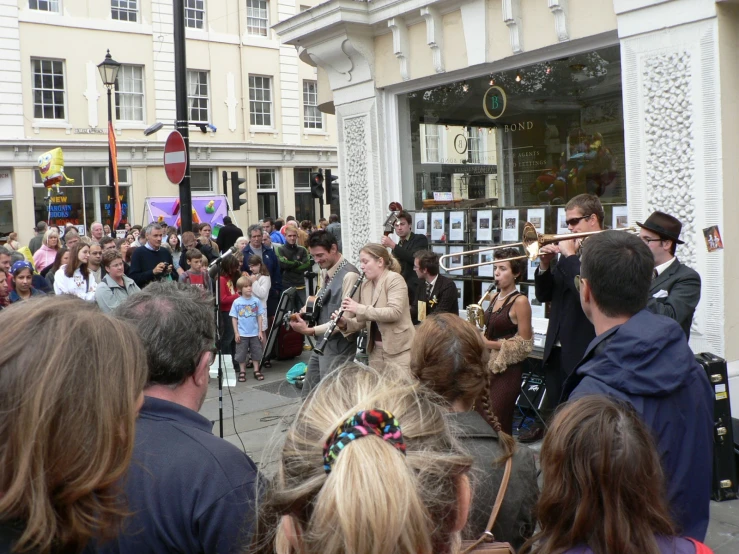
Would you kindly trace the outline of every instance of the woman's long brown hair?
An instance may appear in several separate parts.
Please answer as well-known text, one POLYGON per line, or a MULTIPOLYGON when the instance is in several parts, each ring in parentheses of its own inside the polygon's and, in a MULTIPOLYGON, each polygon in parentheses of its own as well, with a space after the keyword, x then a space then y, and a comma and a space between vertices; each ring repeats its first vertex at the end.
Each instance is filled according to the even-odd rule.
POLYGON ((563 552, 579 545, 586 545, 596 554, 660 554, 655 535, 672 536, 676 533, 665 498, 664 479, 659 456, 649 431, 631 406, 603 395, 592 395, 564 405, 556 415, 544 440, 541 451, 541 462, 544 484, 537 506, 537 515, 541 530, 522 547, 520 554, 551 554, 563 552))
POLYGON ((80 550, 92 536, 102 539, 115 537, 126 508, 118 489, 132 456, 138 403, 147 378, 146 356, 136 331, 129 325, 100 312, 95 305, 67 295, 27 300, 0 312, 0 326, 5 331, 0 338, 0 445, 0 512, 3 522, 19 522, 21 535, 15 547, 17 551, 50 552, 72 552, 80 550), (16 337, 33 337, 33 346, 22 340, 16 337))
POLYGON ((70 250, 70 258, 64 272, 67 277, 71 278, 78 267, 82 275, 87 280, 89 280, 89 271, 87 263, 82 263, 79 259, 79 252, 86 246, 89 250, 89 246, 80 240, 80 241, 73 246, 70 250))
POLYGON ((483 342, 480 334, 473 325, 454 314, 444 313, 431 315, 417 329, 411 352, 411 371, 421 381, 451 404, 458 400, 471 407, 475 401, 481 402, 489 421, 498 435, 504 452, 499 462, 506 461, 515 451, 515 440, 502 430, 497 417, 493 412, 489 396, 490 382, 490 372, 488 368, 489 352, 483 342))

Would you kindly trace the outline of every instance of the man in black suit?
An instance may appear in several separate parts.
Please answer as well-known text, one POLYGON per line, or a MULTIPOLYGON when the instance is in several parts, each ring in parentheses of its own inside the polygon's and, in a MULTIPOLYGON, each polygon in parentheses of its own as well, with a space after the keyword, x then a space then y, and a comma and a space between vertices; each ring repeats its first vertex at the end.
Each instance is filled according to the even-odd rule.
MULTIPOLYGON (((574 277, 580 274, 579 248, 581 239, 560 241, 558 245, 553 244, 544 246, 540 249, 540 264, 535 275, 535 294, 538 301, 551 303, 543 360, 543 367, 546 384, 546 401, 543 407, 546 414, 551 414, 559 404, 564 382, 580 361, 590 343, 595 337, 594 327, 582 310, 579 293, 575 286, 574 277)), ((565 208, 567 226, 571 233, 589 232, 603 230, 604 212, 597 195, 581 194, 571 199, 565 208)), ((533 442, 543 437, 544 427, 538 423, 519 435, 519 442, 533 442)))
POLYGON ((649 292, 649 298, 646 308, 653 313, 666 316, 676 321, 682 328, 689 340, 690 329, 695 309, 700 299, 701 289, 701 278, 697 272, 679 262, 675 255, 677 245, 685 243, 679 239, 682 225, 676 218, 660 211, 654 211, 644 223, 637 223, 641 229, 639 235, 652 252, 655 262, 655 272, 649 292))
POLYGON ((394 226, 395 232, 399 239, 397 244, 388 236, 383 236, 381 240, 381 244, 386 247, 392 249, 392 253, 401 265, 401 273, 405 280, 408 287, 409 295, 409 305, 412 306, 416 303, 416 290, 419 284, 419 280, 413 268, 414 262, 414 256, 417 251, 428 249, 428 238, 424 235, 418 235, 411 232, 412 224, 412 217, 407 211, 401 211, 394 226))
POLYGON ((414 270, 419 280, 416 292, 416 302, 411 305, 411 316, 414 323, 419 323, 429 316, 436 313, 449 313, 458 314, 458 289, 452 280, 439 274, 439 257, 436 253, 426 250, 420 250, 414 254, 414 270))
POLYGON ((238 238, 243 236, 243 232, 240 228, 233 224, 230 216, 225 216, 223 219, 224 226, 220 228, 216 242, 219 248, 220 252, 224 252, 233 246, 238 238))

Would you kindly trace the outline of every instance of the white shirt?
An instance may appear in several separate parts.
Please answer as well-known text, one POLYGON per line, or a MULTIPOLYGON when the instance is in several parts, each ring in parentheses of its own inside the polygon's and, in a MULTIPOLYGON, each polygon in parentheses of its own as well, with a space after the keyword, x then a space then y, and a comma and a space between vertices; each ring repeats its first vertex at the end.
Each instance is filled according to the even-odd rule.
POLYGON ((429 284, 431 285, 431 289, 432 291, 438 278, 438 273, 430 283, 427 280, 427 284, 429 284))
POLYGON ((67 277, 64 272, 66 268, 66 263, 55 273, 54 280, 54 290, 56 295, 67 294, 73 295, 88 301, 95 301, 95 293, 97 284, 91 274, 87 279, 83 276, 79 268, 76 269, 71 277, 67 277))
POLYGON ((658 276, 664 272, 675 260, 677 258, 673 257, 668 261, 655 267, 658 276))

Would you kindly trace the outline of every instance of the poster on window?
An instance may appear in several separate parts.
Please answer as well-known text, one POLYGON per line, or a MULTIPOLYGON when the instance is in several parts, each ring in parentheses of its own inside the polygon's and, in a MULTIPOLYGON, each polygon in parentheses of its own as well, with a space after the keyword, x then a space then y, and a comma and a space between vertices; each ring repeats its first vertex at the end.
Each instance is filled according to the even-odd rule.
POLYGON ((464 241, 464 212, 460 211, 458 212, 450 212, 450 226, 449 241, 464 241))
POLYGON ((557 229, 557 234, 564 234, 570 232, 566 222, 566 213, 565 208, 558 208, 557 229))
POLYGON ((448 260, 447 266, 451 268, 449 273, 453 275, 463 275, 463 270, 453 268, 462 266, 464 257, 462 254, 465 248, 461 246, 449 246, 449 255, 451 256, 448 260))
POLYGON ((465 281, 461 280, 455 280, 454 283, 457 288, 458 294, 458 309, 460 312, 464 310, 464 295, 465 281))
POLYGON ((545 306, 540 302, 536 299, 534 286, 530 286, 528 289, 528 295, 529 301, 531 305, 532 315, 533 318, 545 318, 545 306))
MULTIPOLYGON (((439 257, 440 257, 446 254, 446 247, 442 245, 432 245, 431 248, 432 252, 436 253, 439 257)), ((440 273, 448 273, 446 270, 440 267, 440 273)), ((443 264, 448 266, 448 260, 443 264)))
POLYGON ((502 239, 503 242, 517 242, 520 240, 518 234, 519 213, 518 210, 503 210, 502 215, 503 220, 502 239))
POLYGON ((625 206, 614 206, 612 209, 612 228, 617 229, 628 228, 628 208, 625 206))
POLYGON ((414 214, 414 227, 413 232, 419 235, 427 235, 428 217, 428 212, 418 212, 414 214))
POLYGON ((489 252, 478 253, 478 263, 483 264, 487 264, 479 266, 478 271, 478 277, 494 277, 494 264, 492 263, 494 250, 489 252))
POLYGON ((535 209, 529 209, 527 215, 527 220, 533 225, 537 232, 537 233, 544 234, 545 222, 545 210, 541 208, 535 209))
POLYGON ((527 280, 531 281, 535 281, 535 274, 536 270, 539 266, 539 260, 538 258, 535 260, 526 260, 527 266, 527 280))
POLYGON ((444 212, 433 212, 431 215, 431 241, 442 241, 445 239, 444 232, 445 215, 444 212))
POLYGON ((490 241, 492 240, 492 228, 493 214, 492 210, 482 210, 477 212, 476 240, 477 242, 490 241))

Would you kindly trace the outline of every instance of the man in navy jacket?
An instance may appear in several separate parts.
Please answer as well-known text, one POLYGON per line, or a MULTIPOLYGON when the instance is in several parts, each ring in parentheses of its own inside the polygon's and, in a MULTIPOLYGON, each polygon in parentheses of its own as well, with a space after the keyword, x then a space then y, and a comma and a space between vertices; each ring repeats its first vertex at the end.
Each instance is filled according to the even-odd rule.
POLYGON ((607 231, 591 237, 584 243, 580 274, 577 279, 583 310, 595 327, 596 335, 586 351, 583 359, 565 384, 563 397, 571 400, 590 394, 607 394, 631 403, 651 430, 662 459, 668 498, 674 518, 682 534, 703 541, 708 526, 712 471, 712 427, 713 405, 712 390, 705 373, 695 359, 680 325, 667 317, 654 314, 645 309, 654 268, 654 260, 649 248, 637 237, 623 232, 607 231))

